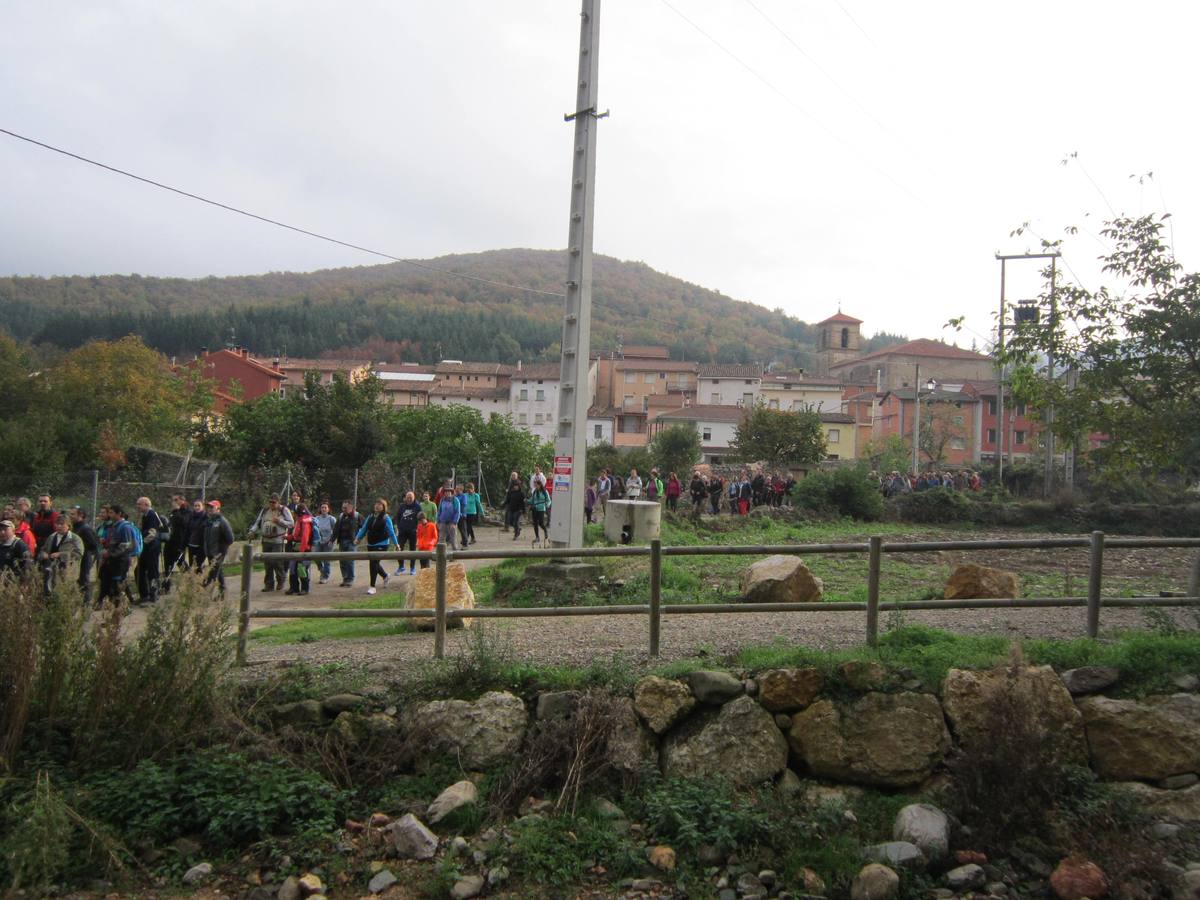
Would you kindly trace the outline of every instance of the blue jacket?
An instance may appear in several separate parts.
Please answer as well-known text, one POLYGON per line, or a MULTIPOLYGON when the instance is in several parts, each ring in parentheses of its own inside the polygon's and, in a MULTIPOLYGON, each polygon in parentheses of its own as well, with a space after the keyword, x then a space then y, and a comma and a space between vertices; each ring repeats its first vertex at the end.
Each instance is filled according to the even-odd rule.
POLYGON ((368 535, 368 547, 385 547, 399 543, 397 537, 392 520, 386 513, 378 514, 373 514, 365 518, 356 537, 356 541, 368 535))
POLYGON ((448 496, 443 498, 439 505, 437 517, 437 524, 443 524, 456 525, 461 517, 461 507, 457 498, 453 496, 448 496))

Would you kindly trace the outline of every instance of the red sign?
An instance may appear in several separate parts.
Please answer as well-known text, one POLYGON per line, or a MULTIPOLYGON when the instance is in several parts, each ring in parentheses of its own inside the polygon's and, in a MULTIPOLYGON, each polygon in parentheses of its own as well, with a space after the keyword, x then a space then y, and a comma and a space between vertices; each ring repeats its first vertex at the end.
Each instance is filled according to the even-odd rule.
POLYGON ((553 474, 558 475, 568 475, 572 474, 573 456, 555 456, 553 466, 553 474))

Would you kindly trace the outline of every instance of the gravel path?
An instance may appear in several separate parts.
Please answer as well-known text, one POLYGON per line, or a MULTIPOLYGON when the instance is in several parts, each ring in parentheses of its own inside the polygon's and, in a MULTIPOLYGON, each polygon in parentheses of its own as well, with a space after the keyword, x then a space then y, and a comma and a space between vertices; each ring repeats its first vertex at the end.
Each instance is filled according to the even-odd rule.
MULTIPOLYGON (((811 612, 803 613, 683 614, 663 616, 659 663, 704 653, 728 655, 748 646, 769 644, 778 640, 824 649, 860 646, 865 639, 865 615, 861 612, 811 612)), ((648 620, 640 615, 619 615, 478 621, 514 656, 539 663, 581 666, 618 655, 635 667, 648 664, 648 620)), ((248 662, 253 666, 341 661, 383 670, 404 668, 408 663, 432 658, 433 638, 429 632, 379 638, 323 641, 307 644, 268 646, 250 644, 248 662)), ((918 623, 963 634, 982 634, 1018 638, 1080 638, 1086 633, 1084 608, 1056 609, 1023 609, 912 611, 903 613, 904 623, 918 623)), ((361 596, 363 587, 344 591, 325 585, 300 604, 278 594, 255 595, 254 604, 323 607, 335 599, 361 596)), ((1102 633, 1147 626, 1145 612, 1133 609, 1106 609, 1102 615, 1102 633)), ((1184 585, 1193 551, 1147 551, 1168 556, 1148 566, 1182 575, 1184 585)), ((479 547, 512 546, 511 538, 492 528, 480 530, 479 547)), ((447 634, 447 654, 462 653, 468 640, 461 630, 447 634)), ((1168 610, 1180 627, 1196 627, 1196 620, 1188 611, 1168 610)), ((887 628, 890 613, 881 613, 881 628, 887 628)), ((1002 536, 971 533, 971 539, 1002 536)), ((469 568, 491 563, 471 560, 469 568)), ((1106 569, 1116 560, 1106 559, 1106 569)))

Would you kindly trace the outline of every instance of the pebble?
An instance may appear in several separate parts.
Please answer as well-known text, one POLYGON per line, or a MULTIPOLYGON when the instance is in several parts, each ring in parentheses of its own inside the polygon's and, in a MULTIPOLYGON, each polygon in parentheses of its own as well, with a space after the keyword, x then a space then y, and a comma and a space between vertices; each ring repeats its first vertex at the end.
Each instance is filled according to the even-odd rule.
POLYGON ((1166 840, 1171 839, 1177 836, 1181 830, 1181 826, 1171 823, 1162 822, 1154 824, 1151 829, 1152 836, 1159 840, 1166 840))
POLYGON ((398 879, 390 870, 384 869, 374 876, 370 881, 368 885, 368 890, 373 893, 381 893, 389 887, 396 883, 398 879))
POLYGON ((486 879, 479 875, 470 875, 459 879, 454 885, 450 893, 453 900, 469 900, 482 894, 486 879))

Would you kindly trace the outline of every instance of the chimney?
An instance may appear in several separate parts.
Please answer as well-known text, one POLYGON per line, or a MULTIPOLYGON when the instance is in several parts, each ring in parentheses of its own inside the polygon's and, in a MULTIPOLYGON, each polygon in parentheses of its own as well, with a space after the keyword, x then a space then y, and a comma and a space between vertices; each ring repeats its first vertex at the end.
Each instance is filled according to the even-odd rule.
POLYGON ((518 359, 516 363, 516 371, 518 372, 522 371, 522 360, 518 359))

